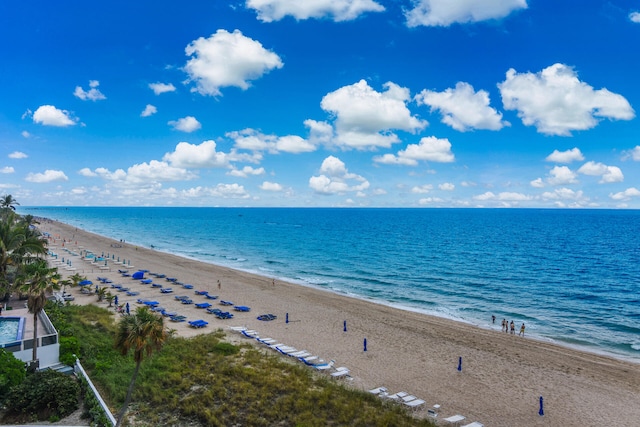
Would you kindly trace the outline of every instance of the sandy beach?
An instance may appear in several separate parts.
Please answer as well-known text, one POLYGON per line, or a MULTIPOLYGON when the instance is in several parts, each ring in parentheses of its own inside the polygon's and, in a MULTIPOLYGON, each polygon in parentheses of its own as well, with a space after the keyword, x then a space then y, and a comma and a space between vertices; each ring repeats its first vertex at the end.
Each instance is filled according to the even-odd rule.
MULTIPOLYGON (((444 319, 406 311, 281 281, 273 283, 272 279, 163 253, 95 235, 62 223, 43 221, 38 228, 53 235, 49 245, 50 249, 70 260, 75 271, 59 268, 64 277, 78 273, 97 283, 97 277, 108 277, 114 282, 140 292, 139 296, 128 297, 122 292, 115 292, 121 304, 127 302, 135 310, 137 298, 155 299, 167 309, 187 316, 189 320, 203 319, 209 322, 208 328, 192 329, 185 323, 168 323, 180 336, 190 336, 222 328, 235 340, 250 341, 229 330, 229 326, 244 326, 258 331, 262 337, 269 337, 347 367, 351 370, 350 386, 364 390, 384 386, 391 392, 404 391, 425 400, 428 407, 440 404, 438 420, 457 414, 467 417, 462 424, 477 421, 489 426, 640 426, 640 365, 547 343, 444 319), (123 267, 111 262, 101 268, 66 251, 89 250, 99 255, 108 253, 131 262, 130 272, 142 269, 164 274, 195 286, 191 291, 150 276, 157 283, 173 288, 174 292, 167 294, 117 273, 123 267), (204 297, 195 295, 194 290, 206 290, 224 300, 251 307, 248 313, 233 312, 235 319, 220 320, 193 305, 183 305, 174 299, 176 295, 187 295, 197 302, 207 302, 204 297), (278 319, 270 322, 258 321, 256 316, 267 313, 277 314, 278 319), (539 396, 544 396, 545 416, 538 416, 539 396), (462 371, 457 370, 459 357, 463 358, 462 371), (347 321, 347 332, 343 330, 343 321, 347 321), (366 337, 367 351, 362 346, 366 337), (290 323, 285 322, 286 312, 290 323)), ((76 304, 97 303, 96 295, 84 295, 77 289, 72 289, 76 304)), ((218 300, 212 300, 213 307, 220 307, 218 300)), ((427 416, 424 409, 418 416, 427 416)))

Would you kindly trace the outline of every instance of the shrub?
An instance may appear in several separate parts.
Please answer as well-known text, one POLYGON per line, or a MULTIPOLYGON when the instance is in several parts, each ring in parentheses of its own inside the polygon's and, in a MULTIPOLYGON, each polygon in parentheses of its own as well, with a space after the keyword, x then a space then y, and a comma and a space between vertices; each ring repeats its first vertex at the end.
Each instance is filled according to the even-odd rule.
POLYGON ((60 348, 59 361, 67 365, 71 366, 75 365, 76 355, 80 354, 80 346, 76 337, 70 336, 61 336, 59 340, 60 348))
POLYGON ((0 404, 4 398, 12 387, 21 384, 25 378, 26 372, 25 366, 23 362, 15 358, 13 354, 3 349, 0 349, 0 404))
POLYGON ((62 418, 75 411, 78 407, 79 386, 75 378, 52 370, 46 370, 32 373, 19 385, 12 388, 5 403, 9 413, 18 416, 23 416, 27 419, 47 420, 54 416, 62 418))

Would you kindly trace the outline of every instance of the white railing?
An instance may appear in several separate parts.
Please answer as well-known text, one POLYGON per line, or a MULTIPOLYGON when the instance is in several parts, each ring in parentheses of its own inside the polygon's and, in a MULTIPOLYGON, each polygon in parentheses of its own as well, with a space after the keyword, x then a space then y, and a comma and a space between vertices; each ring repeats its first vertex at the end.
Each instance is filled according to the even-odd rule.
POLYGON ((95 396, 107 417, 112 425, 116 426, 116 419, 110 411, 108 407, 97 390, 77 358, 74 366, 74 370, 77 376, 79 373, 86 380, 89 387, 95 396))

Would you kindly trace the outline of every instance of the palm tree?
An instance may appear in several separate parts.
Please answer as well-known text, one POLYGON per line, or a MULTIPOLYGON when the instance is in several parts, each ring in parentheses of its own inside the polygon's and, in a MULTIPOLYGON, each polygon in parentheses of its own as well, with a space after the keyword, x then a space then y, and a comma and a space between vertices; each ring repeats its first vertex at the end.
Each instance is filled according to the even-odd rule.
POLYGON ((149 356, 156 350, 160 350, 168 336, 163 317, 150 311, 148 307, 138 307, 134 315, 122 317, 118 325, 115 343, 115 348, 119 350, 122 355, 127 355, 133 349, 134 359, 136 365, 127 392, 123 406, 118 415, 116 427, 120 426, 123 420, 131 400, 133 390, 140 366, 145 354, 149 356))
POLYGON ((15 198, 11 195, 7 194, 0 197, 0 208, 4 214, 5 211, 15 211, 15 205, 19 205, 19 204, 15 198))
POLYGON ((11 278, 22 264, 32 261, 34 258, 46 253, 47 241, 42 236, 37 229, 31 229, 19 221, 19 216, 12 211, 3 211, 3 214, 0 218, 0 299, 6 300, 11 291, 11 278))
POLYGON ((47 294, 51 293, 58 288, 57 281, 60 277, 56 268, 49 268, 45 260, 37 260, 33 262, 25 265, 21 275, 18 279, 20 286, 20 291, 26 293, 28 297, 27 302, 28 311, 33 314, 34 326, 32 361, 37 362, 37 346, 38 316, 43 310, 47 300, 47 294))

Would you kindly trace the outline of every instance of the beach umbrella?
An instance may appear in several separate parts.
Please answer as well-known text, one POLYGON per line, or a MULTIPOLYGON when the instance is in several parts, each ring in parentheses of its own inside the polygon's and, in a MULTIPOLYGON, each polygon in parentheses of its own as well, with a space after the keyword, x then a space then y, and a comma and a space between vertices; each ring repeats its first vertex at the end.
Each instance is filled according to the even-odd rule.
POLYGON ((538 412, 540 416, 543 416, 544 414, 544 405, 543 398, 544 397, 540 396, 539 401, 539 412, 538 412))
POLYGON ((128 302, 127 302, 125 307, 127 315, 130 314, 130 307, 128 302))
POLYGON ((289 323, 289 313, 286 313, 286 318, 285 323, 289 323))
POLYGON ((343 331, 346 332, 347 330, 347 324, 346 320, 344 320, 343 325, 343 331))
POLYGON ((457 370, 460 371, 462 370, 462 357, 459 357, 459 360, 457 370))
POLYGON ((80 284, 78 285, 83 286, 92 285, 93 283, 92 281, 88 280, 84 280, 78 283, 80 284))
POLYGON ((363 347, 364 345, 364 350, 366 353, 367 349, 367 340, 368 339, 364 338, 363 347))
POLYGON ((114 298, 114 302, 117 307, 118 304, 118 298, 117 294, 114 298))

